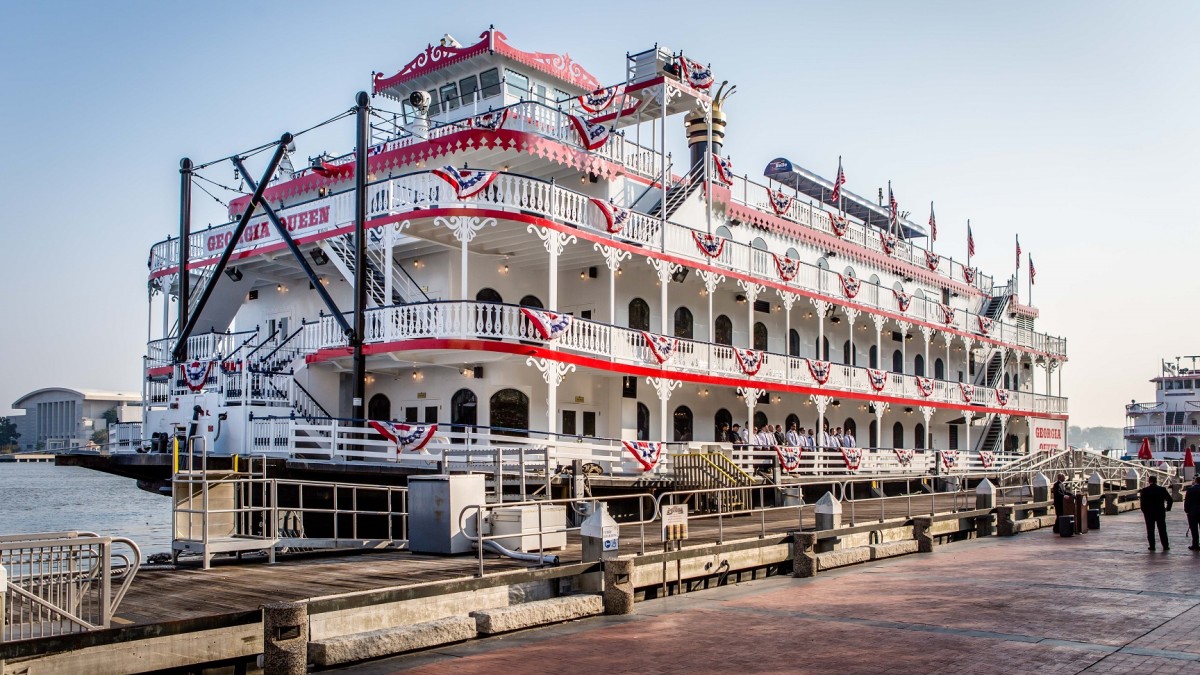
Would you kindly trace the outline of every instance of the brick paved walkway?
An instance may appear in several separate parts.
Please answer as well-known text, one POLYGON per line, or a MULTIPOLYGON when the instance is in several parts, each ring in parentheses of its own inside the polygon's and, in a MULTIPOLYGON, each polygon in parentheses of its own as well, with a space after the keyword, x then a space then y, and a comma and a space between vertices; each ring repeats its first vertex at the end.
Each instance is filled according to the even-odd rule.
POLYGON ((1187 550, 1185 515, 1177 507, 1168 517, 1172 551, 1147 552, 1141 515, 1136 512, 1104 518, 1101 530, 1065 540, 1046 529, 1007 539, 994 538, 939 547, 936 552, 841 569, 804 580, 780 577, 638 604, 635 617, 602 617, 477 641, 357 666, 354 673, 452 673, 459 675, 527 672, 546 673, 839 673, 1200 673, 1200 555, 1187 550))

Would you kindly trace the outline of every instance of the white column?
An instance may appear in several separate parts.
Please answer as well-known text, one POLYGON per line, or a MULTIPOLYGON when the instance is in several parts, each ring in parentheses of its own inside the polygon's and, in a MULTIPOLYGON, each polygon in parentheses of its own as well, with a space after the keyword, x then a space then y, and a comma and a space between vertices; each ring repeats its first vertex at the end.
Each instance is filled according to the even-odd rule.
POLYGON ((707 363, 710 370, 712 366, 712 345, 715 344, 715 320, 713 304, 714 293, 719 284, 725 280, 725 276, 716 272, 707 270, 698 270, 698 274, 704 283, 707 295, 708 324, 707 355, 707 363))
POLYGON ((765 287, 757 283, 743 280, 739 280, 738 283, 743 290, 747 299, 748 323, 748 342, 747 347, 753 349, 754 347, 754 305, 757 300, 760 293, 765 290, 765 287))
POLYGON ((664 442, 672 442, 668 435, 668 402, 674 389, 681 385, 681 381, 664 378, 648 377, 647 382, 650 386, 655 388, 657 395, 660 400, 660 432, 659 439, 664 442))
POLYGON ((394 260, 393 256, 394 250, 395 228, 389 225, 384 230, 384 245, 385 249, 384 264, 384 293, 385 303, 389 305, 393 304, 393 286, 394 260))
POLYGON ((906 372, 907 364, 907 340, 908 332, 911 327, 911 324, 907 322, 898 322, 899 324, 901 335, 901 344, 902 364, 901 373, 906 372))
POLYGON ((845 308, 844 311, 847 317, 849 334, 850 358, 847 365, 853 366, 856 362, 856 350, 854 336, 854 325, 860 311, 850 308, 845 308))
POLYGON ((525 365, 534 367, 538 369, 547 385, 547 431, 551 434, 556 434, 558 430, 557 403, 557 389, 566 374, 575 371, 575 365, 564 363, 543 358, 528 357, 525 365))
POLYGON ((921 326, 920 331, 924 339, 924 365, 925 371, 924 376, 928 377, 932 377, 933 373, 933 366, 930 360, 929 350, 933 329, 927 326, 921 326))
POLYGON ((818 320, 818 334, 816 360, 825 360, 823 351, 824 339, 824 318, 831 305, 828 301, 821 300, 814 298, 809 298, 810 302, 815 308, 818 320))
POLYGON ((882 326, 886 323, 887 319, 884 315, 872 314, 871 317, 875 327, 875 334, 876 354, 877 358, 875 368, 886 371, 887 369, 883 367, 883 358, 881 337, 882 331, 882 326))
POLYGON ((616 326, 615 285, 616 276, 622 261, 632 256, 628 251, 616 247, 612 247, 599 243, 594 243, 593 248, 605 258, 606 266, 609 271, 609 326, 616 326))
POLYGON ((661 305, 660 312, 660 335, 673 335, 673 331, 669 330, 668 286, 674 273, 682 269, 681 265, 673 262, 651 258, 647 258, 647 262, 655 269, 659 282, 661 291, 660 298, 661 305))
POLYGON ((527 225, 527 231, 538 236, 549 255, 549 295, 547 309, 554 311, 558 311, 558 258, 566 245, 577 241, 577 236, 555 230, 534 225, 527 225))
POLYGON ((928 449, 932 448, 932 443, 928 442, 931 435, 932 437, 931 422, 932 416, 934 412, 934 408, 930 406, 923 406, 920 408, 924 421, 924 425, 923 425, 925 437, 922 440, 922 445, 928 449))
POLYGON ((884 447, 884 443, 882 438, 883 434, 883 425, 882 420, 886 412, 889 408, 890 404, 886 402, 874 402, 876 422, 876 447, 884 447))
POLYGON ((496 218, 485 218, 469 216, 453 216, 449 217, 437 216, 434 220, 434 226, 445 227, 451 231, 456 239, 461 243, 461 280, 460 297, 465 300, 470 300, 468 270, 469 266, 468 253, 468 245, 482 228, 486 226, 496 226, 497 222, 496 218))

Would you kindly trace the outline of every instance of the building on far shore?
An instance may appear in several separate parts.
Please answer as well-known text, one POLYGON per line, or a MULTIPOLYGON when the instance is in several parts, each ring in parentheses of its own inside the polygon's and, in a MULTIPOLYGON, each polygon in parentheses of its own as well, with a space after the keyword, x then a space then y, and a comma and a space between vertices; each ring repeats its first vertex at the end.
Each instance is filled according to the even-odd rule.
POLYGON ((109 419, 115 417, 115 422, 136 422, 142 419, 141 394, 54 387, 47 387, 30 392, 13 403, 13 409, 24 410, 26 414, 10 416, 21 435, 18 442, 21 450, 43 449, 48 451, 61 450, 87 445, 95 432, 108 429, 109 419), (104 415, 110 411, 109 418, 104 415))

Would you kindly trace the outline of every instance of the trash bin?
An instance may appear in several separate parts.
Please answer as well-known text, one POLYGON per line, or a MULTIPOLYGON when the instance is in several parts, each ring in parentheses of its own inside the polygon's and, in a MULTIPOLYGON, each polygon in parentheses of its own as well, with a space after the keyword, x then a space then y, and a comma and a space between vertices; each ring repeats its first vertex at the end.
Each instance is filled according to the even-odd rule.
POLYGON ((1070 515, 1058 517, 1056 522, 1058 534, 1062 537, 1072 537, 1075 533, 1075 517, 1070 515))
POLYGON ((1096 508, 1097 509, 1089 509, 1087 513, 1087 520, 1088 528, 1096 530, 1100 529, 1100 509, 1096 508))

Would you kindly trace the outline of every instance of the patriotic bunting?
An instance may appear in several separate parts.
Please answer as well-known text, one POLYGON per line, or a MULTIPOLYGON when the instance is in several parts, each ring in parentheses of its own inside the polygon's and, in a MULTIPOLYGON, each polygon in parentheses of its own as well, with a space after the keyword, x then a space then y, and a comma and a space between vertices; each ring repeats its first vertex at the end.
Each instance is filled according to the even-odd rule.
POLYGON ((664 363, 671 358, 678 345, 678 339, 673 337, 658 335, 648 332, 642 330, 642 334, 650 351, 660 364, 664 363))
POLYGON ((842 447, 840 448, 846 468, 851 471, 857 471, 860 467, 863 456, 863 450, 859 448, 854 448, 842 447))
POLYGON ((539 309, 521 307, 520 310, 530 322, 544 340, 555 340, 566 332, 571 326, 573 318, 570 314, 553 312, 539 309))
POLYGON ((723 250, 725 239, 716 235, 697 232, 693 231, 693 237, 699 249, 707 256, 711 258, 719 257, 723 250))
POLYGON ((597 114, 603 112, 613 105, 621 93, 622 88, 619 84, 605 88, 599 89, 592 92, 577 97, 578 105, 584 110, 592 114, 597 114))
POLYGON ((765 352, 735 347, 733 349, 739 365, 744 374, 748 376, 754 376, 761 368, 765 360, 765 352))
POLYGON ((1007 406, 1009 400, 1010 392, 1006 390, 1002 389, 995 390, 995 395, 996 401, 999 406, 1003 407, 1007 406))
POLYGON ((785 472, 793 472, 799 467, 800 459, 800 452, 799 448, 788 446, 783 446, 775 445, 774 449, 779 459, 781 468, 785 472))
POLYGON ((800 262, 791 258, 786 256, 782 258, 775 254, 772 254, 774 258, 778 274, 781 279, 786 282, 793 280, 798 273, 800 262))
POLYGON ((900 312, 907 312, 912 299, 912 295, 904 292, 893 289, 893 294, 900 312))
POLYGON ((879 392, 885 388, 887 381, 887 371, 868 368, 866 370, 870 385, 874 391, 879 392))
POLYGON ((958 462, 959 451, 955 450, 944 450, 939 452, 944 468, 948 470, 955 468, 958 462))
POLYGON ((956 310, 947 304, 939 303, 938 304, 942 314, 943 322, 948 325, 954 322, 956 310))
POLYGON ((829 214, 831 228, 834 234, 840 238, 845 236, 848 231, 849 225, 848 220, 844 217, 838 214, 829 214))
POLYGON ((826 384, 830 378, 831 372, 831 365, 829 361, 823 361, 805 358, 810 373, 814 380, 820 385, 826 384))
POLYGON ((984 469, 990 469, 994 465, 995 459, 994 451, 979 451, 979 456, 981 464, 984 469))
POLYGON ((650 441, 622 441, 625 448, 632 454, 634 458, 642 467, 646 471, 652 470, 656 465, 660 458, 663 448, 663 443, 650 441))
POLYGON ((594 123, 580 116, 570 115, 568 119, 580 137, 580 142, 587 150, 592 151, 599 149, 606 143, 610 135, 610 129, 602 123, 594 123))
POLYGON ((495 131, 501 129, 508 118, 510 110, 508 107, 498 111, 490 111, 469 119, 469 125, 479 129, 495 131))
POLYGON ((915 449, 906 449, 894 448, 894 452, 899 463, 903 467, 910 467, 915 456, 915 449))
POLYGON ((927 398, 933 395, 934 389, 934 383, 932 379, 919 376, 914 376, 916 383, 918 389, 923 396, 927 398))
POLYGON ((783 190, 775 191, 768 186, 766 188, 770 204, 774 212, 778 215, 782 216, 790 209, 792 201, 792 197, 786 194, 783 190))
POLYGON ((861 281, 854 277, 839 274, 843 294, 849 299, 853 299, 859 291, 861 286, 861 281))
POLYGON ((714 78, 710 68, 693 61, 687 59, 681 55, 679 58, 680 78, 694 89, 702 90, 706 90, 710 88, 714 82, 714 78))
POLYGON ((976 269, 968 267, 963 267, 963 277, 965 282, 969 284, 973 284, 975 279, 976 269))
POLYGON ((713 177, 716 181, 727 186, 732 185, 734 176, 731 160, 720 156, 712 152, 713 169, 714 167, 713 177))
POLYGON ((617 206, 610 201, 607 202, 597 198, 588 198, 599 210, 605 219, 607 231, 612 234, 616 234, 621 232, 625 224, 630 220, 631 214, 631 209, 621 207, 617 206))
POLYGON ((425 446, 432 438, 437 429, 437 424, 406 424, 394 422, 370 420, 369 424, 381 435, 388 439, 395 445, 397 456, 403 451, 414 452, 421 452, 425 446))
POLYGON ((898 242, 897 236, 891 232, 887 232, 882 234, 881 235, 880 240, 883 251, 888 255, 893 255, 898 242))
POLYGON ((989 334, 993 324, 993 320, 987 317, 980 315, 977 316, 979 329, 982 334, 989 334))
POLYGON ((940 263, 941 256, 930 251, 926 250, 925 253, 926 266, 932 271, 936 271, 940 263))
POLYGON ((214 361, 192 361, 192 362, 180 364, 185 384, 192 392, 197 392, 204 388, 206 382, 214 361))
POLYGON ((458 199, 467 199, 485 190, 499 176, 498 172, 481 170, 457 169, 452 166, 444 166, 444 167, 432 169, 431 173, 437 176, 451 185, 455 190, 458 199))
POLYGON ((958 384, 962 398, 965 403, 971 403, 974 391, 973 385, 961 382, 958 384))

